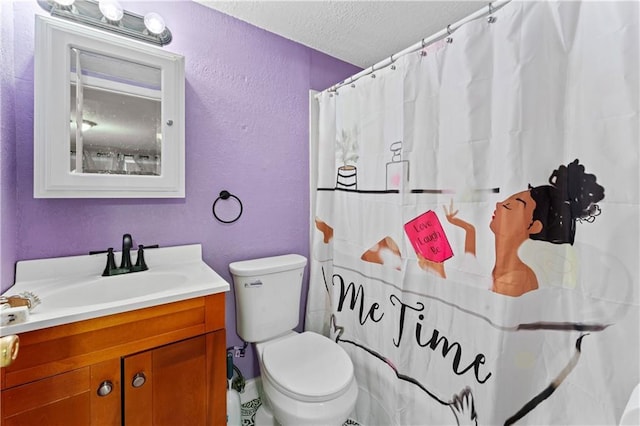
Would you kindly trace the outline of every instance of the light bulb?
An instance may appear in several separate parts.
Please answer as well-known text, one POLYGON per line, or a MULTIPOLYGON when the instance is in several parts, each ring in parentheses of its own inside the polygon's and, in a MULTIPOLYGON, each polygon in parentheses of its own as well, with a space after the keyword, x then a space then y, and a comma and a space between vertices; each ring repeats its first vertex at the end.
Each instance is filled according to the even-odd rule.
POLYGON ((165 23, 163 18, 158 13, 152 12, 148 12, 144 17, 144 22, 145 26, 149 32, 158 35, 162 33, 165 29, 165 23))
POLYGON ((123 8, 117 0, 99 0, 99 8, 104 17, 109 21, 115 22, 119 22, 122 18, 124 13, 123 8))
POLYGON ((52 0, 56 3, 61 6, 66 7, 70 6, 76 1, 74 0, 52 0))
MULTIPOLYGON (((89 130, 97 125, 95 122, 87 120, 82 120, 82 123, 81 128, 82 132, 85 132, 89 130)), ((70 124, 71 128, 75 128, 76 126, 76 122, 72 120, 70 120, 70 124)))

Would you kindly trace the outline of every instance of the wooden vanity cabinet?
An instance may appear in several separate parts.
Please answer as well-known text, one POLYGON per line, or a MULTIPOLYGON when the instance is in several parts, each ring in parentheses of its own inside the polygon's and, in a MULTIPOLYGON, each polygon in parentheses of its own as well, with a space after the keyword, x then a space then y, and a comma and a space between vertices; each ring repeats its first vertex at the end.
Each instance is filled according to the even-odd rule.
POLYGON ((118 359, 109 361, 59 374, 2 391, 2 424, 7 426, 20 425, 67 425, 71 426, 102 425, 115 425, 120 424, 121 417, 120 382, 120 363, 118 359), (95 391, 103 379, 113 379, 113 389, 110 395, 100 398, 95 391))
POLYGON ((207 356, 207 347, 214 348, 216 344, 214 334, 208 334, 123 358, 123 367, 125 382, 123 387, 124 393, 124 422, 127 426, 134 425, 144 426, 151 425, 207 425, 207 419, 215 416, 212 405, 207 403, 209 399, 208 392, 215 386, 211 381, 214 375, 206 373, 214 368, 207 356))
POLYGON ((146 425, 226 425, 226 361, 224 319, 224 293, 212 295, 83 321, 20 334, 19 358, 11 365, 1 369, 1 425, 62 425, 69 426, 146 425))

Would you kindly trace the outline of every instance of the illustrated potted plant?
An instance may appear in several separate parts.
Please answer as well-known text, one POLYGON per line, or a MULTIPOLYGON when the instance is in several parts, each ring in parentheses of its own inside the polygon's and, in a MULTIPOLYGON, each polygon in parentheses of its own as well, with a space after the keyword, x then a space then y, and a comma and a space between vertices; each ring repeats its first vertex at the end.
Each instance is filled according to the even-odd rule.
POLYGON ((336 140, 336 156, 341 165, 338 167, 336 181, 336 188, 353 190, 357 189, 357 169, 355 164, 359 158, 358 151, 358 132, 356 128, 351 131, 347 131, 343 129, 336 140))

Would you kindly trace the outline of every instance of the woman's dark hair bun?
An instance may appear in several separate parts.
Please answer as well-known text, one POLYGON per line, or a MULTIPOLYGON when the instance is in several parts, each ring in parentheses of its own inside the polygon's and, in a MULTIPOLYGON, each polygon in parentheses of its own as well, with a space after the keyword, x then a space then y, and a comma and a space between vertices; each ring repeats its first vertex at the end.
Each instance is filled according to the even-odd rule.
POLYGON ((533 219, 541 221, 543 228, 540 233, 531 235, 530 238, 536 240, 542 240, 558 244, 574 242, 576 221, 593 222, 600 213, 600 208, 596 203, 604 198, 604 188, 596 182, 596 176, 585 172, 584 166, 577 159, 566 166, 562 165, 552 173, 548 181, 550 185, 535 187, 530 189, 531 196, 536 202, 536 207, 533 214, 533 219))
POLYGON ((577 159, 566 166, 562 165, 552 173, 549 179, 549 183, 560 191, 560 198, 569 204, 572 219, 582 219, 593 215, 597 211, 599 215, 599 208, 595 204, 604 198, 604 188, 596 182, 596 175, 585 173, 585 168, 577 159))

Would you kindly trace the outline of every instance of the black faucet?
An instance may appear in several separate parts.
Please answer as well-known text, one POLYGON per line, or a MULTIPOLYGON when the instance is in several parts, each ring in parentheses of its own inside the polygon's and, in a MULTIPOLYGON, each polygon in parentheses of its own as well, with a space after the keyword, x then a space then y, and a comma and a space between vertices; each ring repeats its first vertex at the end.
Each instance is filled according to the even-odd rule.
POLYGON ((133 245, 132 238, 130 234, 124 234, 122 238, 122 254, 120 266, 120 269, 131 269, 132 264, 131 261, 130 251, 133 245))
POLYGON ((149 269, 144 258, 144 249, 153 248, 159 248, 157 244, 148 246, 138 245, 136 265, 131 264, 131 249, 133 246, 133 241, 130 234, 124 234, 122 240, 122 254, 120 267, 116 267, 114 253, 111 247, 106 251, 92 251, 88 254, 93 255, 107 252, 107 264, 101 276, 110 276, 130 273, 144 271, 149 269))

